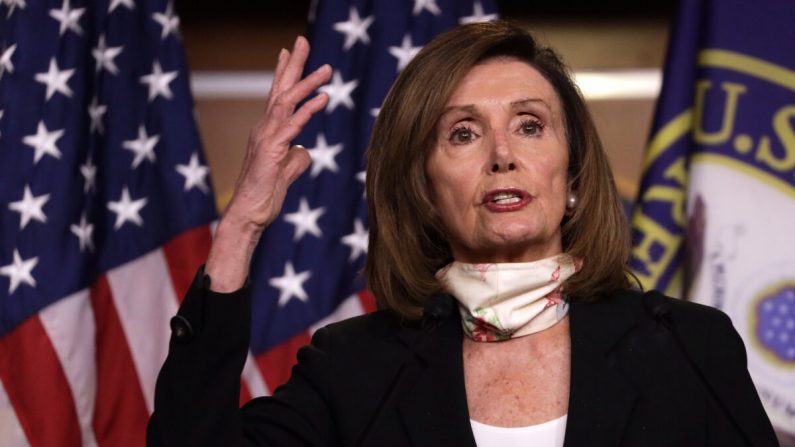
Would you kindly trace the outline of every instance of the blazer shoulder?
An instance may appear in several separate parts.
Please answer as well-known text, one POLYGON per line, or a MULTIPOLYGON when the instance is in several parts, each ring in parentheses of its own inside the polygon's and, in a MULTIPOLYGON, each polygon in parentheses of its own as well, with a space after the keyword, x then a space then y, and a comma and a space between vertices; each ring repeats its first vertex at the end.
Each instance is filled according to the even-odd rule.
POLYGON ((656 290, 644 291, 628 290, 615 294, 605 300, 610 300, 612 305, 627 309, 637 316, 651 317, 656 320, 663 318, 671 318, 682 324, 686 323, 731 324, 729 317, 722 311, 716 308, 702 304, 670 297, 656 290))
POLYGON ((729 316, 720 309, 691 301, 669 297, 656 290, 643 293, 643 300, 644 310, 651 316, 657 318, 661 317, 668 318, 680 328, 696 326, 697 327, 716 329, 729 329, 734 330, 729 316))
POLYGON ((420 332, 420 323, 403 319, 392 312, 385 310, 379 310, 373 312, 342 320, 323 327, 321 331, 334 340, 335 346, 347 346, 351 348, 362 347, 373 349, 378 346, 388 345, 396 341, 399 334, 409 332, 420 332))
POLYGON ((714 334, 733 336, 736 332, 728 316, 720 310, 708 306, 669 297, 657 291, 625 290, 598 300, 587 302, 575 302, 572 311, 572 322, 578 332, 586 335, 586 338, 595 338, 603 341, 606 346, 610 346, 624 335, 646 328, 655 328, 683 338, 688 343, 708 350, 707 343, 711 340, 718 340, 722 338, 714 334))

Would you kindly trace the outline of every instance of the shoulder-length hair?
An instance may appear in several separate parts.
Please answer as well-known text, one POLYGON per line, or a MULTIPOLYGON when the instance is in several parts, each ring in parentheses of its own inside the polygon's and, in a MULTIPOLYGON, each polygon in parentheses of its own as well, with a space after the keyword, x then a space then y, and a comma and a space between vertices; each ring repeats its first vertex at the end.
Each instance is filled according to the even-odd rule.
POLYGON ((582 270, 567 281, 565 288, 570 299, 595 299, 630 287, 625 268, 629 253, 629 230, 605 153, 586 105, 567 68, 553 49, 538 44, 530 33, 510 23, 499 21, 460 26, 439 36, 424 47, 398 77, 386 98, 375 123, 368 151, 366 186, 370 222, 369 245, 365 276, 380 308, 390 310, 407 319, 420 319, 427 298, 444 290, 435 273, 453 259, 446 231, 431 199, 425 171, 426 160, 435 144, 438 121, 449 98, 462 79, 476 64, 495 57, 512 57, 527 63, 539 71, 555 90, 561 102, 569 150, 568 178, 578 197, 578 204, 561 222, 562 245, 564 252, 584 260, 582 270))

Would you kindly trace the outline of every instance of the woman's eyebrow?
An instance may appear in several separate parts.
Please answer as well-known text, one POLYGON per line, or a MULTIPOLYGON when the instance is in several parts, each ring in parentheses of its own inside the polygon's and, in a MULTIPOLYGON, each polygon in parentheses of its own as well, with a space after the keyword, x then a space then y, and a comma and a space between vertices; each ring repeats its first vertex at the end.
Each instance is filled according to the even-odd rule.
POLYGON ((471 114, 478 114, 477 107, 473 104, 467 104, 465 105, 455 105, 446 107, 442 112, 441 116, 443 117, 449 113, 456 111, 459 111, 471 114))
MULTIPOLYGON (((552 110, 548 103, 542 98, 523 98, 510 103, 510 108, 514 110, 529 106, 540 106, 552 113, 552 110)), ((442 119, 450 113, 455 112, 461 112, 472 115, 479 116, 480 114, 478 107, 473 104, 465 104, 461 105, 454 105, 446 107, 442 112, 439 119, 442 119)))
POLYGON ((514 109, 521 108, 530 105, 539 105, 546 109, 551 111, 550 107, 546 101, 540 98, 527 98, 511 102, 511 108, 514 109))

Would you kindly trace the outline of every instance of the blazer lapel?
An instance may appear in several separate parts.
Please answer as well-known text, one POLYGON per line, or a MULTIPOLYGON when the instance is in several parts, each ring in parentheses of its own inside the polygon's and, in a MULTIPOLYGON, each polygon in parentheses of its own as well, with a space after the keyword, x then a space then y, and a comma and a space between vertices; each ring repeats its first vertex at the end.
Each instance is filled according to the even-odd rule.
POLYGON ((404 331, 400 337, 415 354, 407 363, 403 378, 405 394, 400 400, 398 408, 413 446, 433 446, 448 445, 475 447, 468 411, 463 373, 462 332, 457 311, 453 309, 452 313, 442 320, 435 329, 418 331, 404 331))
POLYGON ((571 380, 568 416, 564 446, 592 445, 597 446, 619 446, 635 401, 637 393, 616 368, 610 353, 611 349, 625 333, 635 325, 635 317, 627 307, 619 305, 617 298, 589 303, 573 302, 570 312, 571 352, 571 380))

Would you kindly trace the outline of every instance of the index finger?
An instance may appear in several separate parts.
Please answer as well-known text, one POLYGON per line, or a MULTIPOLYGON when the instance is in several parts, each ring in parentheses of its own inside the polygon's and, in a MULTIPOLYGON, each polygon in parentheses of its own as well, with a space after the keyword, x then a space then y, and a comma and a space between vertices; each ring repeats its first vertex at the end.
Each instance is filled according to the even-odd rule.
POLYGON ((274 78, 273 91, 280 92, 287 90, 299 81, 309 54, 310 47, 308 41, 302 36, 298 36, 296 40, 292 51, 288 53, 289 55, 282 71, 274 78))

